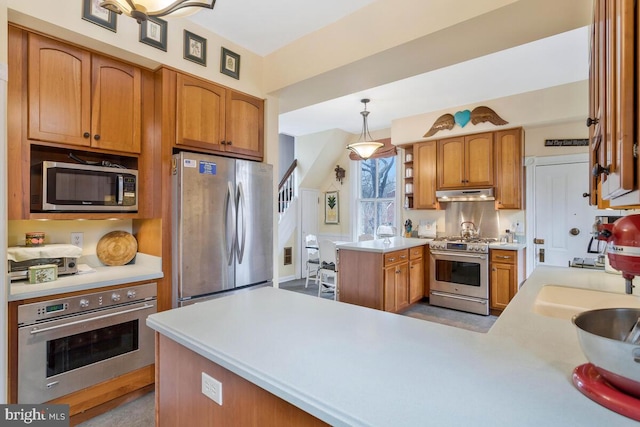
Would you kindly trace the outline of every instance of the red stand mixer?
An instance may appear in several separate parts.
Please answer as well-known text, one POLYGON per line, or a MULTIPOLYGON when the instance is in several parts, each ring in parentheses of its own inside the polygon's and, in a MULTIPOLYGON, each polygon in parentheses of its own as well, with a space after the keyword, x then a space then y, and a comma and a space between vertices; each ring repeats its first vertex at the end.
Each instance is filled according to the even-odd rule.
POLYGON ((617 220, 612 224, 594 224, 594 232, 597 239, 608 242, 607 249, 607 255, 612 267, 622 272, 626 285, 625 290, 627 294, 631 294, 634 286, 632 282, 635 276, 640 276, 640 214, 625 216, 617 220))

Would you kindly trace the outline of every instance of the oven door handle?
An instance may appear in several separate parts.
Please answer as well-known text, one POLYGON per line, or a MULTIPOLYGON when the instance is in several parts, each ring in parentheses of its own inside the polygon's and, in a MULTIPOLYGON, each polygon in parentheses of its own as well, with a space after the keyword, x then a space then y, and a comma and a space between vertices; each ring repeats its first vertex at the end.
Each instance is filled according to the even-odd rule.
POLYGON ((29 333, 33 335, 44 332, 54 330, 84 323, 112 317, 115 316, 151 308, 153 308, 156 306, 149 304, 145 303, 145 305, 140 307, 132 308, 127 310, 119 311, 112 313, 81 320, 75 321, 70 322, 55 326, 40 328, 34 327, 29 333))
POLYGON ((445 252, 431 251, 431 255, 435 255, 451 257, 462 257, 471 258, 486 259, 487 254, 471 254, 461 253, 455 252, 457 253, 445 252))

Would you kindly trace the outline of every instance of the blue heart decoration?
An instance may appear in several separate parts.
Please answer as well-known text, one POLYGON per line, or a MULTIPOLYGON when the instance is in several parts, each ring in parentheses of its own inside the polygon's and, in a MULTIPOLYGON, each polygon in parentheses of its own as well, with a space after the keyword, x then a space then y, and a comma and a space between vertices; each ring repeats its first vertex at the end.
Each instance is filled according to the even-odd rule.
POLYGON ((468 109, 463 111, 459 111, 455 113, 454 117, 455 123, 456 123, 462 127, 463 127, 470 121, 471 113, 468 109))

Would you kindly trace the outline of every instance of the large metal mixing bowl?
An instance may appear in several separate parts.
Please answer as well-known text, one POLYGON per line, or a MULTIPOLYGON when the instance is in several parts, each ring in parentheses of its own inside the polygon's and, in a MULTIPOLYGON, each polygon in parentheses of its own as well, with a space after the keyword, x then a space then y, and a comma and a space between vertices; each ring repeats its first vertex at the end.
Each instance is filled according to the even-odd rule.
POLYGON ((574 316, 572 320, 577 327, 579 341, 583 351, 588 360, 607 381, 620 390, 640 398, 640 345, 635 345, 624 341, 627 335, 640 317, 640 309, 628 308, 613 308, 611 309, 600 309, 587 311, 574 316))

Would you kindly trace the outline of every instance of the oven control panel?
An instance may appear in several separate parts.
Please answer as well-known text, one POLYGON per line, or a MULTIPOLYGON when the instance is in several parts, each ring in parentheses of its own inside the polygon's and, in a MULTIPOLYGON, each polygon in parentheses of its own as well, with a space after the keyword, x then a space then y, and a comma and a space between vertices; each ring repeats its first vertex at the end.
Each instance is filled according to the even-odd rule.
POLYGON ((18 325, 25 325, 48 319, 91 311, 104 308, 146 300, 156 299, 157 295, 157 286, 155 282, 141 285, 107 291, 96 292, 64 298, 55 299, 22 305, 18 306, 18 325))
POLYGON ((446 251, 465 252, 488 253, 488 243, 467 243, 459 242, 437 241, 431 241, 430 244, 430 248, 433 249, 446 251))

